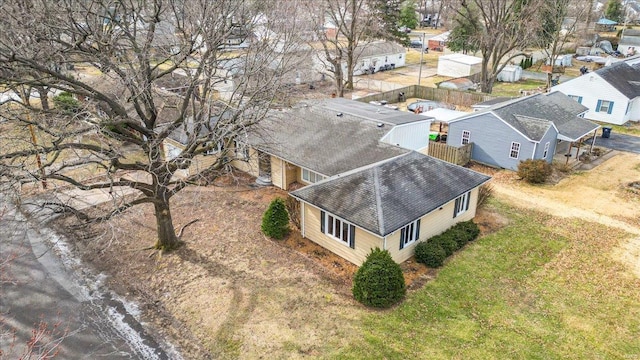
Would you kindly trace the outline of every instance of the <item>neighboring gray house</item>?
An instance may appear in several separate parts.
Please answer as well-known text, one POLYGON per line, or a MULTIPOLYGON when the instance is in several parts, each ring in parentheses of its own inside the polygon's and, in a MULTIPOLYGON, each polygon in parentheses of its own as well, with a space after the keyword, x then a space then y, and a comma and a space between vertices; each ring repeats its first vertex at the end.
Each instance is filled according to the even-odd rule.
POLYGON ((595 136, 598 125, 580 117, 588 109, 564 94, 556 92, 548 94, 538 94, 501 103, 486 109, 450 121, 447 141, 447 145, 458 146, 473 142, 472 159, 481 163, 517 171, 518 164, 527 159, 544 159, 550 163, 555 153, 566 153, 571 151, 572 144, 591 134, 595 136))

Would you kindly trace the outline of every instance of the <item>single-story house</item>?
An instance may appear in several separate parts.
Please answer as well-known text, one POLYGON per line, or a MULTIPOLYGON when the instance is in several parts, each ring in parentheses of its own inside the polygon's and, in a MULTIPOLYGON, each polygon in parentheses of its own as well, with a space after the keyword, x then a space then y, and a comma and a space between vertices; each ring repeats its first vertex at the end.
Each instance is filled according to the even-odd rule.
POLYGON ((438 51, 443 51, 446 46, 447 41, 450 34, 450 30, 441 34, 435 36, 427 40, 427 46, 429 50, 438 51))
POLYGON ((603 17, 598 20, 595 25, 595 29, 598 31, 614 31, 615 27, 618 23, 615 21, 607 19, 603 17))
POLYGON ((629 65, 623 60, 610 65, 562 83, 551 88, 550 92, 561 92, 574 99, 589 110, 583 116, 588 119, 620 125, 630 121, 638 121, 640 117, 640 64, 629 65))
POLYGON ((454 53, 454 54, 445 55, 439 57, 437 68, 437 74, 441 76, 456 77, 466 77, 481 72, 482 60, 481 58, 463 54, 454 53))
MULTIPOLYGON (((356 64, 354 67, 354 75, 360 75, 380 71, 381 69, 386 70, 405 66, 406 54, 406 48, 396 43, 388 41, 377 41, 360 45, 355 49, 354 54, 356 59, 356 64)), ((346 63, 342 65, 344 73, 346 73, 346 63)))
POLYGON ((551 163, 554 154, 570 152, 574 142, 578 142, 589 135, 595 137, 599 125, 579 117, 588 109, 564 94, 556 92, 547 94, 538 94, 500 103, 489 108, 449 121, 447 144, 453 146, 461 146, 473 141, 472 159, 482 163, 506 169, 517 170, 518 164, 527 159, 543 159, 551 163))
POLYGON ((293 192, 292 196, 300 201, 302 235, 357 265, 362 263, 371 249, 377 247, 390 250, 395 261, 402 262, 412 256, 415 244, 441 232, 458 222, 474 218, 478 194, 478 187, 490 179, 485 175, 427 156, 429 131, 432 119, 421 115, 393 110, 380 106, 339 98, 301 104, 265 120, 246 138, 249 145, 248 160, 234 165, 256 176, 268 173, 274 186, 287 190, 305 186, 293 192))
POLYGON ((479 187, 491 178, 487 176, 413 151, 333 177, 295 191, 290 194, 301 202, 301 234, 355 264, 360 265, 374 247, 388 250, 395 261, 400 263, 413 256, 415 245, 446 230, 455 223, 472 219, 475 215, 479 187))

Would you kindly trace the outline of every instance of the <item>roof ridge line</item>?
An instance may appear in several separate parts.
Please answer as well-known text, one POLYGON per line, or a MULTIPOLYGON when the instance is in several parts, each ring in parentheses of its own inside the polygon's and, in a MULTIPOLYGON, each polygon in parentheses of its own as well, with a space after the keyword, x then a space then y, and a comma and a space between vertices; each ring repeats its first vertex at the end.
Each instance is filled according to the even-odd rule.
POLYGON ((378 166, 373 168, 374 191, 376 199, 376 206, 377 218, 379 226, 380 233, 383 234, 385 233, 385 229, 384 218, 382 212, 382 206, 381 202, 382 202, 380 191, 379 170, 378 166))

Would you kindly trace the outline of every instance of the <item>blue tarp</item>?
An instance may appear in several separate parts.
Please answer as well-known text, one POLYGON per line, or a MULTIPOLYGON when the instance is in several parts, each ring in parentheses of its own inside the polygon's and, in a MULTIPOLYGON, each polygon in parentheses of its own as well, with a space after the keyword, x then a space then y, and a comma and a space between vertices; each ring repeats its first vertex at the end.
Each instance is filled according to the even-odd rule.
POLYGON ((599 25, 617 25, 618 23, 614 21, 605 18, 601 18, 597 23, 599 25))

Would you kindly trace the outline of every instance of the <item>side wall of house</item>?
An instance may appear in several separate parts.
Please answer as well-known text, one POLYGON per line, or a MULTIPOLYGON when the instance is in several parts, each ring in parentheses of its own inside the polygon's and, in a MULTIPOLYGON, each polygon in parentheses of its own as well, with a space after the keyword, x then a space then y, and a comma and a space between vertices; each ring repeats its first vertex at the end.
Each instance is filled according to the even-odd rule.
POLYGON ((569 81, 562 83, 551 88, 551 92, 559 91, 569 96, 578 96, 582 98, 580 103, 589 109, 584 116, 585 118, 608 123, 621 125, 633 117, 637 110, 640 115, 640 109, 631 109, 627 114, 627 108, 629 101, 626 97, 598 75, 594 73, 588 73, 569 81), (611 113, 605 112, 597 112, 598 102, 602 100, 613 101, 614 103, 611 113))
POLYGON ((283 165, 284 164, 283 160, 275 156, 270 156, 271 170, 271 180, 274 186, 282 189, 286 189, 286 186, 284 184, 284 177, 285 177, 283 165))
POLYGON ((534 159, 543 159, 550 163, 552 162, 555 153, 557 141, 557 137, 558 135, 556 130, 554 127, 550 127, 547 132, 536 146, 534 159), (549 148, 547 152, 546 157, 544 157, 544 149, 546 143, 549 143, 549 148))
POLYGON ((425 121, 423 122, 419 122, 396 126, 389 131, 381 140, 383 142, 402 147, 411 150, 419 151, 424 153, 428 153, 429 136, 431 121, 425 121))
POLYGON ((470 132, 470 137, 469 141, 473 143, 472 159, 486 164, 508 169, 516 170, 519 162, 532 158, 534 144, 525 138, 514 129, 490 113, 484 113, 470 118, 452 122, 449 125, 447 144, 458 147, 462 145, 462 134, 465 130, 470 132), (520 150, 517 159, 510 158, 511 146, 513 141, 520 144, 520 150))
POLYGON ((478 196, 478 188, 471 190, 471 196, 469 209, 462 214, 454 217, 455 199, 421 218, 420 225, 420 238, 413 243, 406 246, 400 250, 400 229, 387 236, 386 247, 389 251, 396 262, 401 263, 405 261, 414 255, 415 247, 420 241, 424 241, 434 236, 442 233, 457 223, 473 219, 476 213, 478 196))
POLYGON ((459 62, 444 58, 440 58, 438 62, 437 69, 437 74, 441 76, 458 77, 463 77, 468 76, 472 74, 472 66, 464 63, 459 62))
POLYGON ((251 175, 256 177, 259 175, 258 158, 258 153, 255 149, 251 148, 249 150, 249 155, 248 159, 234 159, 231 163, 232 166, 251 175))
POLYGON ((327 235, 321 231, 320 214, 320 209, 309 204, 301 202, 301 210, 304 223, 303 227, 304 231, 304 237, 309 239, 332 252, 349 261, 359 266, 363 263, 366 257, 374 247, 383 248, 383 239, 368 232, 356 226, 355 235, 355 248, 353 249, 343 242, 327 235))

